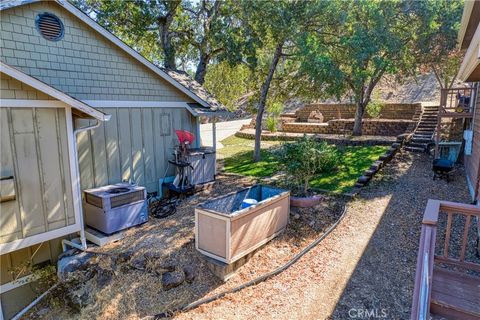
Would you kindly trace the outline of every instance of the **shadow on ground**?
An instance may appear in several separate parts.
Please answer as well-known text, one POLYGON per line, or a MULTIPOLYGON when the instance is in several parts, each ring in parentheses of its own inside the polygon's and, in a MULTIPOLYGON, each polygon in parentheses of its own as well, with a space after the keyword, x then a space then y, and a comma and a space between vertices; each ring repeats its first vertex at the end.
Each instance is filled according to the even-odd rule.
MULTIPOLYGON (((470 199, 463 169, 459 169, 453 181, 449 183, 432 180, 431 159, 424 155, 402 153, 395 158, 395 165, 390 165, 386 172, 381 172, 382 176, 379 181, 366 188, 360 195, 362 201, 368 201, 378 197, 391 196, 390 200, 376 229, 349 280, 331 316, 334 319, 362 318, 369 314, 379 318, 396 319, 408 319, 410 315, 418 247, 419 243, 423 213, 428 199, 436 199, 467 203, 470 199), (409 166, 412 161, 416 161, 417 165, 409 166), (390 182, 396 180, 395 184, 390 182)), ((469 251, 473 252, 475 248, 470 247, 469 251)))

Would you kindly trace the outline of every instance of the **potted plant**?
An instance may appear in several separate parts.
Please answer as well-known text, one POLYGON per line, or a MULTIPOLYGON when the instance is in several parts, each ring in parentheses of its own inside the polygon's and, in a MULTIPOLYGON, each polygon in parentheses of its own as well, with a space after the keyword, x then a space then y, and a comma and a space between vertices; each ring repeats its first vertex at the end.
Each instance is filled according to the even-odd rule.
POLYGON ((329 145, 325 142, 320 142, 313 138, 304 136, 297 142, 283 144, 277 151, 277 155, 290 181, 293 182, 297 190, 295 190, 298 196, 291 196, 291 206, 308 207, 316 205, 320 202, 321 197, 310 194, 310 180, 316 175, 336 169, 338 158, 338 154, 335 146, 329 145))

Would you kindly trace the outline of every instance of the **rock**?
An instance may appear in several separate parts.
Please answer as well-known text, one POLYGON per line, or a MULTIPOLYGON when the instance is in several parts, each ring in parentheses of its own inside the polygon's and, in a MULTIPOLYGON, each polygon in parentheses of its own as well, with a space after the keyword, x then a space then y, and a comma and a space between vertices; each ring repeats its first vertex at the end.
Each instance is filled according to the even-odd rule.
POLYGON ((392 146, 392 148, 399 149, 401 146, 401 144, 399 143, 393 143, 392 146))
POLYGON ((312 111, 309 115, 307 121, 307 122, 312 123, 322 123, 324 122, 324 118, 323 114, 319 111, 312 111))
POLYGON ((144 256, 140 256, 130 261, 130 266, 135 269, 141 270, 145 270, 146 266, 146 260, 144 256))
POLYGON ((124 263, 129 262, 132 257, 134 253, 133 251, 129 250, 127 251, 119 253, 116 260, 117 263, 124 263))
POLYGON ((36 315, 40 317, 42 317, 46 315, 51 309, 47 307, 45 307, 41 309, 36 312, 36 315))
POLYGON ((78 271, 84 270, 88 268, 92 259, 93 255, 92 253, 83 252, 76 255, 64 256, 58 260, 57 265, 57 275, 60 281, 65 281, 69 278, 69 274, 78 271))
POLYGON ((309 224, 310 227, 313 227, 315 225, 315 221, 310 221, 309 224))
POLYGON ((80 252, 81 251, 75 248, 73 248, 68 250, 64 252, 63 252, 59 255, 57 259, 60 260, 66 257, 72 256, 80 252))
POLYGON ((294 219, 296 220, 300 218, 300 216, 298 213, 294 215, 293 218, 294 219))
POLYGON ((111 282, 114 272, 113 274, 113 271, 104 269, 100 269, 97 271, 97 275, 96 282, 98 287, 101 288, 105 287, 107 285, 111 282))
POLYGON ((183 271, 185 275, 185 281, 188 283, 192 283, 195 279, 197 275, 197 273, 196 269, 192 266, 188 265, 190 266, 185 266, 183 269, 183 271))
POLYGON ((374 175, 376 172, 377 171, 373 170, 369 169, 368 171, 367 169, 364 173, 365 176, 370 176, 370 177, 374 175))
POLYGON ((149 261, 154 261, 156 262, 162 258, 162 255, 160 253, 154 252, 148 252, 144 254, 145 259, 147 259, 149 261))
POLYGON ((91 282, 81 283, 71 290, 67 292, 66 296, 72 308, 79 310, 87 306, 95 301, 94 290, 91 282))
POLYGON ((357 182, 363 184, 365 184, 372 178, 368 176, 362 175, 362 176, 358 178, 357 182))
POLYGON ((162 274, 162 285, 164 290, 169 290, 173 288, 177 287, 182 284, 185 280, 185 275, 183 271, 175 271, 171 272, 166 272, 162 274))
POLYGON ((176 267, 173 263, 171 263, 167 262, 159 265, 155 268, 155 272, 159 275, 162 275, 167 272, 171 272, 175 271, 176 267))

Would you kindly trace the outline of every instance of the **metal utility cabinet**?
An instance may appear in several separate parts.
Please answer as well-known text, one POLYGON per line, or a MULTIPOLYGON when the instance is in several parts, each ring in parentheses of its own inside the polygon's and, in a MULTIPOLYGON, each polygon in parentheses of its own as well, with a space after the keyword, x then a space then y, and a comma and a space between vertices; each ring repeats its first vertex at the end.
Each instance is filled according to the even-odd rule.
POLYGON ((191 163, 193 168, 190 179, 190 183, 193 185, 201 184, 213 181, 215 177, 216 154, 213 148, 196 148, 192 149, 189 149, 186 158, 187 162, 191 163))

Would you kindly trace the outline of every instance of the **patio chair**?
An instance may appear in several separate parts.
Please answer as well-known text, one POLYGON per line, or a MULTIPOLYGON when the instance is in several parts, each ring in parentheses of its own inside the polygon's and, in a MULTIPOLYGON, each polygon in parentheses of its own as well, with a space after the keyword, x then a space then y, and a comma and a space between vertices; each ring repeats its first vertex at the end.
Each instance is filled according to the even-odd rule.
POLYGON ((457 108, 456 112, 468 112, 468 111, 470 107, 470 102, 471 98, 470 96, 462 95, 459 93, 457 93, 457 102, 458 100, 457 108))
POLYGON ((452 142, 440 142, 438 146, 438 153, 432 163, 432 169, 434 173, 433 180, 436 180, 437 176, 440 179, 446 179, 447 182, 449 182, 452 174, 454 172, 455 164, 457 161, 461 150, 462 142, 450 141, 452 142))

